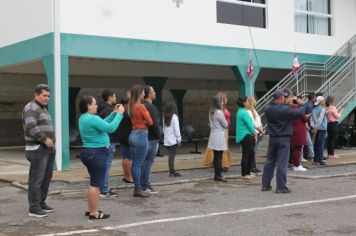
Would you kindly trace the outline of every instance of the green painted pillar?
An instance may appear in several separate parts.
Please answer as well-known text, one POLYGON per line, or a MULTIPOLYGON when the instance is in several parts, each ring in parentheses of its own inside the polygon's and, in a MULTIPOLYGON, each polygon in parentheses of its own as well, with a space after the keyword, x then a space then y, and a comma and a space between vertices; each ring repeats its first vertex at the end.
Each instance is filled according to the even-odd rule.
POLYGON ((153 103, 157 108, 159 111, 161 115, 162 113, 162 91, 165 84, 167 80, 167 77, 161 77, 153 76, 155 77, 148 76, 147 77, 143 77, 145 84, 153 87, 156 93, 156 98, 153 102, 153 103))
POLYGON ((79 93, 81 88, 75 87, 69 87, 69 127, 77 127, 76 116, 76 100, 77 96, 79 93))
POLYGON ((180 127, 182 127, 182 124, 184 124, 183 107, 183 100, 187 90, 185 89, 171 89, 170 92, 175 100, 175 101, 177 105, 178 113, 180 120, 179 118, 180 123, 180 127))
POLYGON ((56 125, 55 119, 56 115, 61 117, 62 125, 61 123, 62 129, 62 136, 56 136, 56 140, 61 139, 62 143, 62 158, 61 156, 62 164, 62 170, 66 170, 70 168, 70 163, 69 140, 69 105, 68 107, 69 102, 68 98, 69 92, 69 63, 68 56, 61 55, 61 60, 61 106, 62 114, 55 114, 55 99, 54 93, 55 89, 54 76, 54 58, 52 54, 51 56, 47 56, 42 59, 43 63, 47 77, 48 83, 51 89, 51 97, 49 105, 49 111, 52 117, 54 125, 56 125))
POLYGON ((233 66, 232 68, 236 78, 239 84, 239 96, 253 96, 255 95, 254 88, 256 79, 259 74, 260 68, 258 68, 254 67, 254 76, 252 79, 248 77, 247 72, 246 73, 248 64, 239 64, 241 65, 233 66))

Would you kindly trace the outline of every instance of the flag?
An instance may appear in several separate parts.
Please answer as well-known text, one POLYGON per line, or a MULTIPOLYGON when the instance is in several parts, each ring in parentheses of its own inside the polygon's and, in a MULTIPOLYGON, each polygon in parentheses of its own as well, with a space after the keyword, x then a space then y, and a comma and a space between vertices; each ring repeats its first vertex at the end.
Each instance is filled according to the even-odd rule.
POLYGON ((297 54, 295 52, 294 59, 292 68, 292 72, 295 78, 298 79, 298 76, 297 71, 300 67, 298 60, 297 54))
POLYGON ((250 79, 253 79, 254 78, 254 74, 252 60, 252 51, 250 55, 250 60, 248 65, 247 74, 250 79))

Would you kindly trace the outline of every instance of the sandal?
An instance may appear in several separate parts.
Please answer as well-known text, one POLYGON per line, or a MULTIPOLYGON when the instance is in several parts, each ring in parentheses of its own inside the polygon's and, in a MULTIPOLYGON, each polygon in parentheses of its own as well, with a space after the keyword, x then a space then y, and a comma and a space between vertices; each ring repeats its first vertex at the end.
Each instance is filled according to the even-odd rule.
POLYGON ((122 181, 126 183, 132 183, 134 182, 126 179, 127 178, 122 178, 122 181))
POLYGON ((89 219, 94 220, 106 219, 110 217, 110 215, 106 214, 102 213, 104 212, 99 212, 98 216, 97 217, 94 215, 89 215, 89 219))
MULTIPOLYGON (((89 216, 90 215, 90 211, 85 211, 85 216, 89 216)), ((102 211, 98 210, 99 213, 102 213, 102 211)))

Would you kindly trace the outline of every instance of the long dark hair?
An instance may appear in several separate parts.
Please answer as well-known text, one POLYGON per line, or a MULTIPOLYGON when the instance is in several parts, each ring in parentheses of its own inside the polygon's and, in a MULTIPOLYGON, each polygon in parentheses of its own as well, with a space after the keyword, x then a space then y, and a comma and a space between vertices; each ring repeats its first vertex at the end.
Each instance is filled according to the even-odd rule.
POLYGON ((219 96, 214 96, 212 100, 212 104, 211 106, 210 113, 209 111, 210 116, 213 116, 217 110, 221 110, 222 108, 222 98, 219 96))
POLYGON ((135 84, 130 90, 130 98, 128 102, 128 113, 131 118, 133 114, 132 113, 134 106, 141 103, 141 101, 140 97, 143 91, 143 86, 139 84, 135 84))
POLYGON ((237 111, 241 108, 245 108, 244 102, 245 103, 247 101, 247 97, 245 96, 241 96, 237 99, 236 103, 238 107, 237 110, 237 111))
POLYGON ((80 100, 79 105, 80 113, 82 114, 87 112, 88 110, 88 105, 92 104, 94 97, 90 95, 84 95, 80 100))
POLYGON ((168 102, 164 108, 164 122, 165 126, 169 127, 171 125, 171 121, 174 114, 178 115, 177 114, 177 107, 175 103, 173 102, 169 102, 169 104, 168 102))

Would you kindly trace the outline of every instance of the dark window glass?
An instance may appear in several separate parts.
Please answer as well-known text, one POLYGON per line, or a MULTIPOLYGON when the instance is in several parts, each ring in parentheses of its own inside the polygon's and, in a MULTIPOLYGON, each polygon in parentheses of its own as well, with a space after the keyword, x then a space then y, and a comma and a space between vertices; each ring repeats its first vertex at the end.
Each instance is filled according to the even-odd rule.
POLYGON ((253 3, 256 3, 265 4, 265 0, 253 0, 253 3))
POLYGON ((220 23, 249 26, 255 27, 266 28, 265 12, 265 8, 263 8, 248 6, 217 1, 217 22, 220 23))

